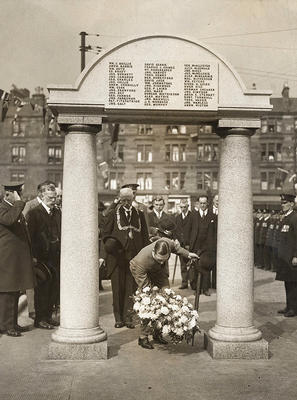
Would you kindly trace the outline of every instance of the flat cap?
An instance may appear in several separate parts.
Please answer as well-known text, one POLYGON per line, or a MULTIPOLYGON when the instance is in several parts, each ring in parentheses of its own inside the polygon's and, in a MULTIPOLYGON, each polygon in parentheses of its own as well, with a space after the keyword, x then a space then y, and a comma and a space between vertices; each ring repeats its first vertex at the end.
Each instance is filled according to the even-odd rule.
POLYGON ((122 188, 131 188, 133 190, 137 190, 139 186, 139 184, 135 183, 128 183, 130 184, 126 184, 121 187, 122 188))
POLYGON ((1 185, 4 187, 4 190, 11 191, 21 191, 24 184, 24 182, 7 182, 4 184, 1 185))

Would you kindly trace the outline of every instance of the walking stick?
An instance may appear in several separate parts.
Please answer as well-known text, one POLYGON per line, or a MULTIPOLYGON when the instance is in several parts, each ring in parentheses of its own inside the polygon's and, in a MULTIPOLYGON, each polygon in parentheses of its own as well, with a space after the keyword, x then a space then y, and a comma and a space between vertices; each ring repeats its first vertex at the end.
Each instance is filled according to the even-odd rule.
MULTIPOLYGON (((201 291, 202 281, 202 274, 200 270, 199 269, 199 263, 198 265, 196 263, 197 273, 197 279, 196 284, 195 297, 194 308, 197 312, 199 308, 199 303, 201 291)), ((192 337, 192 345, 193 347, 194 343, 195 332, 192 337)), ((198 259, 198 264, 199 262, 199 260, 198 259)))
POLYGON ((172 284, 174 284, 174 282, 176 270, 177 265, 178 255, 176 254, 175 262, 173 274, 172 280, 172 284))

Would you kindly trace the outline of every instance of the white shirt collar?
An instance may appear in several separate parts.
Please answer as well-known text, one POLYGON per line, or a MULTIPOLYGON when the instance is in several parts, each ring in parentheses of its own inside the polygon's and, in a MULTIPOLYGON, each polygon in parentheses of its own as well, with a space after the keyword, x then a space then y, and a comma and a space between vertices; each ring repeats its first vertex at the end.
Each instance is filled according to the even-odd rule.
POLYGON ((199 210, 200 216, 202 217, 207 215, 208 211, 208 209, 207 209, 204 211, 203 212, 200 208, 199 210))
POLYGON ((186 213, 182 213, 182 218, 184 218, 188 215, 189 211, 188 209, 186 213))
POLYGON ((14 205, 8 201, 9 200, 4 199, 5 202, 12 206, 14 205))
POLYGON ((50 214, 51 208, 46 205, 42 200, 40 204, 44 207, 48 214, 50 214))
POLYGON ((163 210, 159 212, 157 212, 154 208, 153 210, 154 212, 158 218, 161 218, 162 216, 163 210))
POLYGON ((37 200, 40 205, 42 202, 42 201, 39 196, 37 196, 37 200))

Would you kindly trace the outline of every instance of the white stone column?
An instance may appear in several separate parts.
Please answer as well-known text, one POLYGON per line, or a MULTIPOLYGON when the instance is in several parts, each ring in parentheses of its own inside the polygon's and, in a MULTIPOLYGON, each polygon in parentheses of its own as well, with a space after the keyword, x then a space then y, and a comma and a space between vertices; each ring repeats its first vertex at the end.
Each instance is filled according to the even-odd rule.
POLYGON ((106 333, 99 327, 99 300, 98 251, 98 201, 96 159, 96 134, 101 128, 100 126, 82 125, 70 125, 65 137, 63 179, 62 233, 61 244, 61 292, 60 299, 61 307, 60 327, 52 334, 52 341, 49 347, 49 359, 90 359, 107 358, 107 348, 106 333))
POLYGON ((254 265, 253 234, 251 170, 250 137, 254 131, 241 128, 234 128, 229 130, 223 140, 220 157, 218 230, 217 245, 217 318, 216 325, 209 331, 207 339, 207 349, 214 358, 268 358, 268 345, 265 340, 261 340, 262 334, 253 324, 253 305, 254 265))

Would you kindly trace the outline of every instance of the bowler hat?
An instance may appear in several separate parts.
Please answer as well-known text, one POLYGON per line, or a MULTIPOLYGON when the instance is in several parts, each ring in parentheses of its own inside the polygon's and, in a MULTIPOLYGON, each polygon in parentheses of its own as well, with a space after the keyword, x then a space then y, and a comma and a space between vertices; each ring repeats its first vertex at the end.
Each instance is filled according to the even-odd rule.
POLYGON ((1 185, 4 186, 4 190, 13 192, 14 191, 20 192, 22 189, 23 184, 24 186, 24 182, 7 182, 4 184, 1 185))
POLYGON ((107 254, 115 255, 121 252, 123 249, 121 242, 116 238, 112 236, 107 236, 103 238, 104 247, 107 254))
POLYGON ((49 267, 45 264, 41 262, 37 262, 34 266, 34 272, 36 277, 37 283, 37 285, 39 285, 47 281, 50 281, 52 278, 52 273, 49 267))

